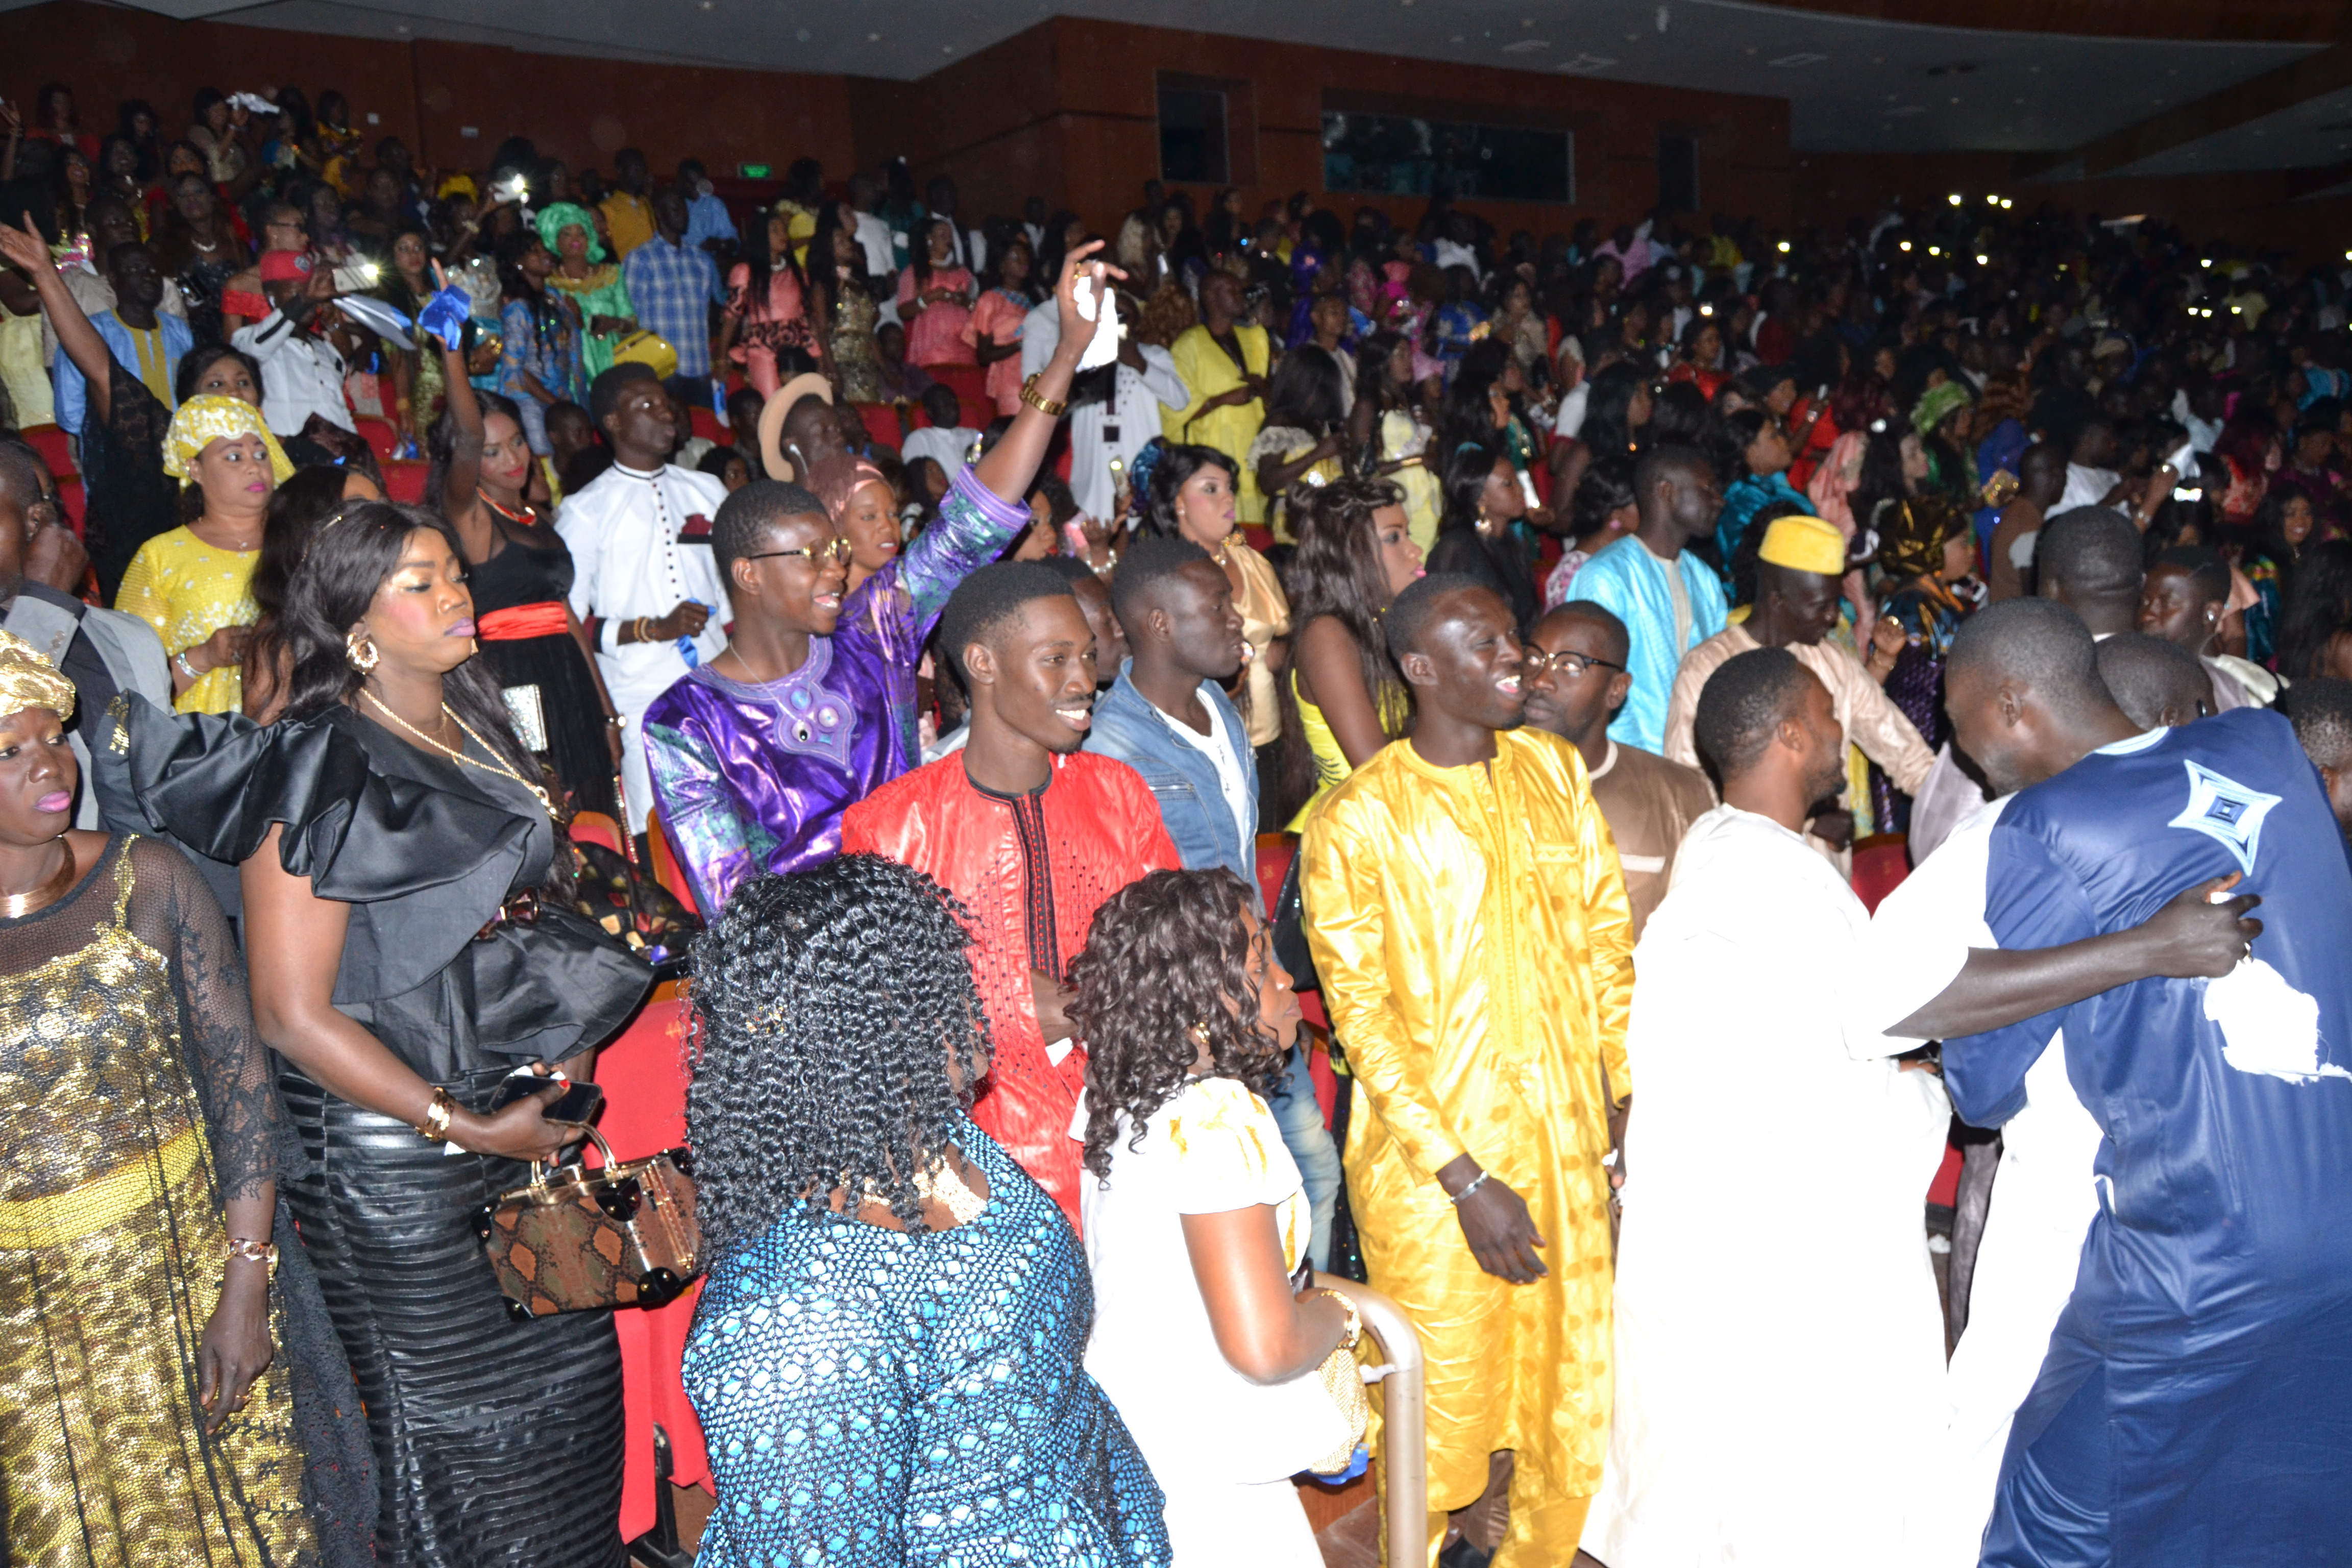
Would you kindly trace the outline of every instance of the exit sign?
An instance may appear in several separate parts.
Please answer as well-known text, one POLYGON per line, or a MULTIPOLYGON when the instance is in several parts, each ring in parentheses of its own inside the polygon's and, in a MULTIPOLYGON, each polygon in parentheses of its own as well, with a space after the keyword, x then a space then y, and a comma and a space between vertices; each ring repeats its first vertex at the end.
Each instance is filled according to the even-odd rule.
POLYGON ((739 165, 740 177, 749 179, 765 179, 771 177, 772 165, 761 163, 745 163, 739 165))

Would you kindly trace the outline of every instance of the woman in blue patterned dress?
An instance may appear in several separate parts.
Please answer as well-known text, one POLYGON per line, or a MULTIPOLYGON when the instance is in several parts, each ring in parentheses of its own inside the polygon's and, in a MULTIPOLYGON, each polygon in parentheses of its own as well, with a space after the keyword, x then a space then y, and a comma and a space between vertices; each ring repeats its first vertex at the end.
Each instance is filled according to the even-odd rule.
POLYGON ((986 1021, 964 952, 969 941, 954 902, 923 874, 872 856, 847 856, 791 877, 760 877, 741 885, 696 951, 700 1047, 688 1107, 705 1237, 714 1259, 684 1356, 684 1382, 704 1430, 718 1500, 701 1542, 704 1568, 809 1563, 982 1568, 1016 1560, 1087 1568, 1164 1568, 1170 1559, 1161 1493, 1129 1430, 1081 1363, 1095 1306, 1081 1246, 1051 1199, 963 1113, 961 1099, 988 1068, 986 1021))

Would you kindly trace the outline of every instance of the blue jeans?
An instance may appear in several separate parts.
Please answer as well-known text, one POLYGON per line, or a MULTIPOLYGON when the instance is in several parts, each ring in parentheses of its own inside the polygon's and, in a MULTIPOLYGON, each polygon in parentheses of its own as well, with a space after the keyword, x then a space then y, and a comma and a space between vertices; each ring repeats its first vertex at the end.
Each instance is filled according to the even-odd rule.
POLYGON ((1307 1258, 1318 1271, 1328 1271, 1337 1200, 1343 1178, 1340 1155, 1324 1121, 1309 1070, 1307 1049, 1303 1045, 1292 1049, 1285 1078, 1269 1099, 1269 1107, 1279 1127, 1285 1143, 1299 1169, 1313 1218, 1307 1258))

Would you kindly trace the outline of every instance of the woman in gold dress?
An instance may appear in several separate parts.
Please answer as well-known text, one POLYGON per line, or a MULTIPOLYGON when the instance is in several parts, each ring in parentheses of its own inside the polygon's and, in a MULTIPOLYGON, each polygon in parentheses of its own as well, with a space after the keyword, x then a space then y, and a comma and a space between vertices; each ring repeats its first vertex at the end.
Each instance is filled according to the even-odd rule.
POLYGON ((838 204, 827 205, 810 247, 810 275, 818 296, 817 310, 825 324, 826 346, 840 398, 846 403, 878 403, 885 401, 875 335, 879 310, 864 267, 865 256, 848 225, 852 216, 838 204), (829 258, 830 267, 819 264, 829 258))
POLYGON ((305 1500, 291 1368, 272 1362, 282 1297, 273 1287, 278 1112, 268 1058, 253 1029, 243 966, 221 910, 191 863, 162 842, 68 829, 79 774, 62 726, 76 704, 74 685, 23 640, 0 631, 0 1131, 9 1155, 0 1165, 0 1492, 5 1493, 5 1555, 17 1565, 193 1563, 309 1564, 323 1561, 305 1500))

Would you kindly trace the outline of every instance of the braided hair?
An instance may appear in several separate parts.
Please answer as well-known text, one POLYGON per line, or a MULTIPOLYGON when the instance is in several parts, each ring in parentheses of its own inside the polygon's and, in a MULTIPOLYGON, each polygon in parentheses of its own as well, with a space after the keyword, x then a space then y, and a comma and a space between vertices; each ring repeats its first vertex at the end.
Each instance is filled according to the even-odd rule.
POLYGON ((1252 910, 1248 890, 1234 871, 1222 868, 1154 871, 1120 890, 1099 909, 1070 974, 1076 994, 1068 1010, 1076 1034, 1087 1042, 1087 1121, 1083 1159, 1087 1171, 1108 1179, 1119 1120, 1129 1124, 1129 1149, 1140 1148, 1149 1118, 1179 1091, 1193 1071, 1198 1051, 1196 1028, 1206 1033, 1213 1076, 1238 1079, 1262 1097, 1270 1093, 1285 1069, 1286 1053, 1275 1033, 1258 1016, 1258 984, 1251 973, 1252 948, 1269 942, 1265 928, 1244 920, 1252 910))
POLYGON ((972 1086, 987 1070, 990 1051, 986 1018, 965 952, 971 942, 961 905, 923 873, 873 855, 851 854, 791 877, 761 876, 742 884, 694 948, 696 1037, 688 1110, 688 1138, 696 1152, 699 1221, 716 1253, 755 1244, 795 1205, 824 1213, 836 1190, 882 1202, 910 1233, 925 1229, 916 1173, 931 1169, 956 1138, 961 1111, 950 1064, 972 1086))

